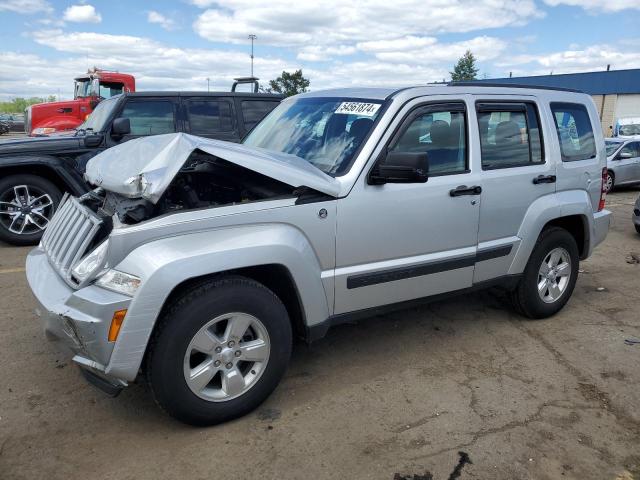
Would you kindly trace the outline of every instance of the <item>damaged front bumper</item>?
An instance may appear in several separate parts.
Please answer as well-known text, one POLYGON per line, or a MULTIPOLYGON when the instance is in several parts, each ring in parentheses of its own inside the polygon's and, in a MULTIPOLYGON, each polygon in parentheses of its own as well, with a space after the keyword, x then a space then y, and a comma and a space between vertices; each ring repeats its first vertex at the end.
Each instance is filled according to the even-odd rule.
POLYGON ((49 263, 46 253, 39 247, 29 253, 26 263, 26 272, 28 283, 37 302, 36 314, 39 316, 48 339, 60 345, 73 354, 73 361, 81 368, 86 379, 110 395, 115 395, 127 385, 127 381, 105 374, 113 349, 114 343, 108 341, 108 334, 112 318, 115 311, 127 309, 131 301, 130 297, 94 286, 90 286, 77 290, 70 287, 57 273, 49 263))

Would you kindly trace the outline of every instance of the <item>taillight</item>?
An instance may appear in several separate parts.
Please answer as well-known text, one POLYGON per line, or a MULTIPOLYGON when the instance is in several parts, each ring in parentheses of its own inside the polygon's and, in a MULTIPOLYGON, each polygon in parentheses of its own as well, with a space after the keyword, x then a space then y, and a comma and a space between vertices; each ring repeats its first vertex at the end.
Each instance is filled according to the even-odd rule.
POLYGON ((605 207, 606 197, 606 188, 608 172, 607 168, 606 167, 602 169, 601 190, 600 200, 599 202, 598 211, 602 211, 605 207))

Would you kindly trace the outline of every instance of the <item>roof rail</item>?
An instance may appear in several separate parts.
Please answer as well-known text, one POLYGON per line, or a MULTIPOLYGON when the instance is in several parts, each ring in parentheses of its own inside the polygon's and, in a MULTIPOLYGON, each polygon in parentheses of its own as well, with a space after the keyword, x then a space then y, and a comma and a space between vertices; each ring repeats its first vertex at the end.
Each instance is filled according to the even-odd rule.
POLYGON ((559 91, 578 93, 585 93, 580 90, 560 87, 536 85, 530 85, 504 82, 466 81, 447 82, 447 86, 468 86, 501 87, 512 88, 535 89, 559 91))
POLYGON ((259 81, 258 83, 259 78, 250 76, 252 77, 239 77, 234 79, 234 83, 233 83, 231 91, 234 92, 236 91, 236 87, 240 84, 252 84, 254 85, 253 92, 258 94, 259 90, 259 81))

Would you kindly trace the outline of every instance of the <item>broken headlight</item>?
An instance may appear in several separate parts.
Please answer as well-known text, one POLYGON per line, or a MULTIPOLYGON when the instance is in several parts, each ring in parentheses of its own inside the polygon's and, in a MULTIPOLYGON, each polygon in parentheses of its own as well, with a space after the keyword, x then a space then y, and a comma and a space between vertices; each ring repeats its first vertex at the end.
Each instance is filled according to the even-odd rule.
POLYGON ((93 272, 103 265, 107 255, 108 245, 108 240, 106 240, 98 246, 73 267, 72 272, 73 275, 80 283, 87 279, 93 272))

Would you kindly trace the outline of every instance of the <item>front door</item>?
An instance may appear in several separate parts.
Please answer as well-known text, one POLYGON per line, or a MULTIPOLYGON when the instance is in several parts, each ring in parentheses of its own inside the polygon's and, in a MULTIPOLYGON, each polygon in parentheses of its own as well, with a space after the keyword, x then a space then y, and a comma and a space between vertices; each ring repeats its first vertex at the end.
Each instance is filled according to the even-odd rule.
POLYGON ((619 184, 635 182, 640 182, 640 142, 630 142, 621 149, 613 160, 615 167, 615 183, 619 184))
POLYGON ((335 314, 430 296, 471 286, 475 260, 480 197, 478 172, 472 172, 470 159, 473 151, 468 144, 469 126, 467 106, 462 99, 426 103, 415 100, 404 108, 399 118, 405 118, 383 151, 426 152, 429 160, 429 177, 426 183, 389 183, 381 185, 368 184, 368 170, 363 173, 349 195, 338 201, 335 284, 335 314))
MULTIPOLYGON (((478 235, 478 261, 474 275, 474 283, 479 283, 507 274, 520 241, 518 233, 526 213, 532 203, 542 196, 553 194, 556 190, 556 164, 546 157, 542 143, 540 112, 537 104, 532 97, 503 97, 476 97, 475 107, 481 150, 482 188, 482 199, 478 235)), ((544 130, 544 136, 551 135, 550 131, 544 130)))

